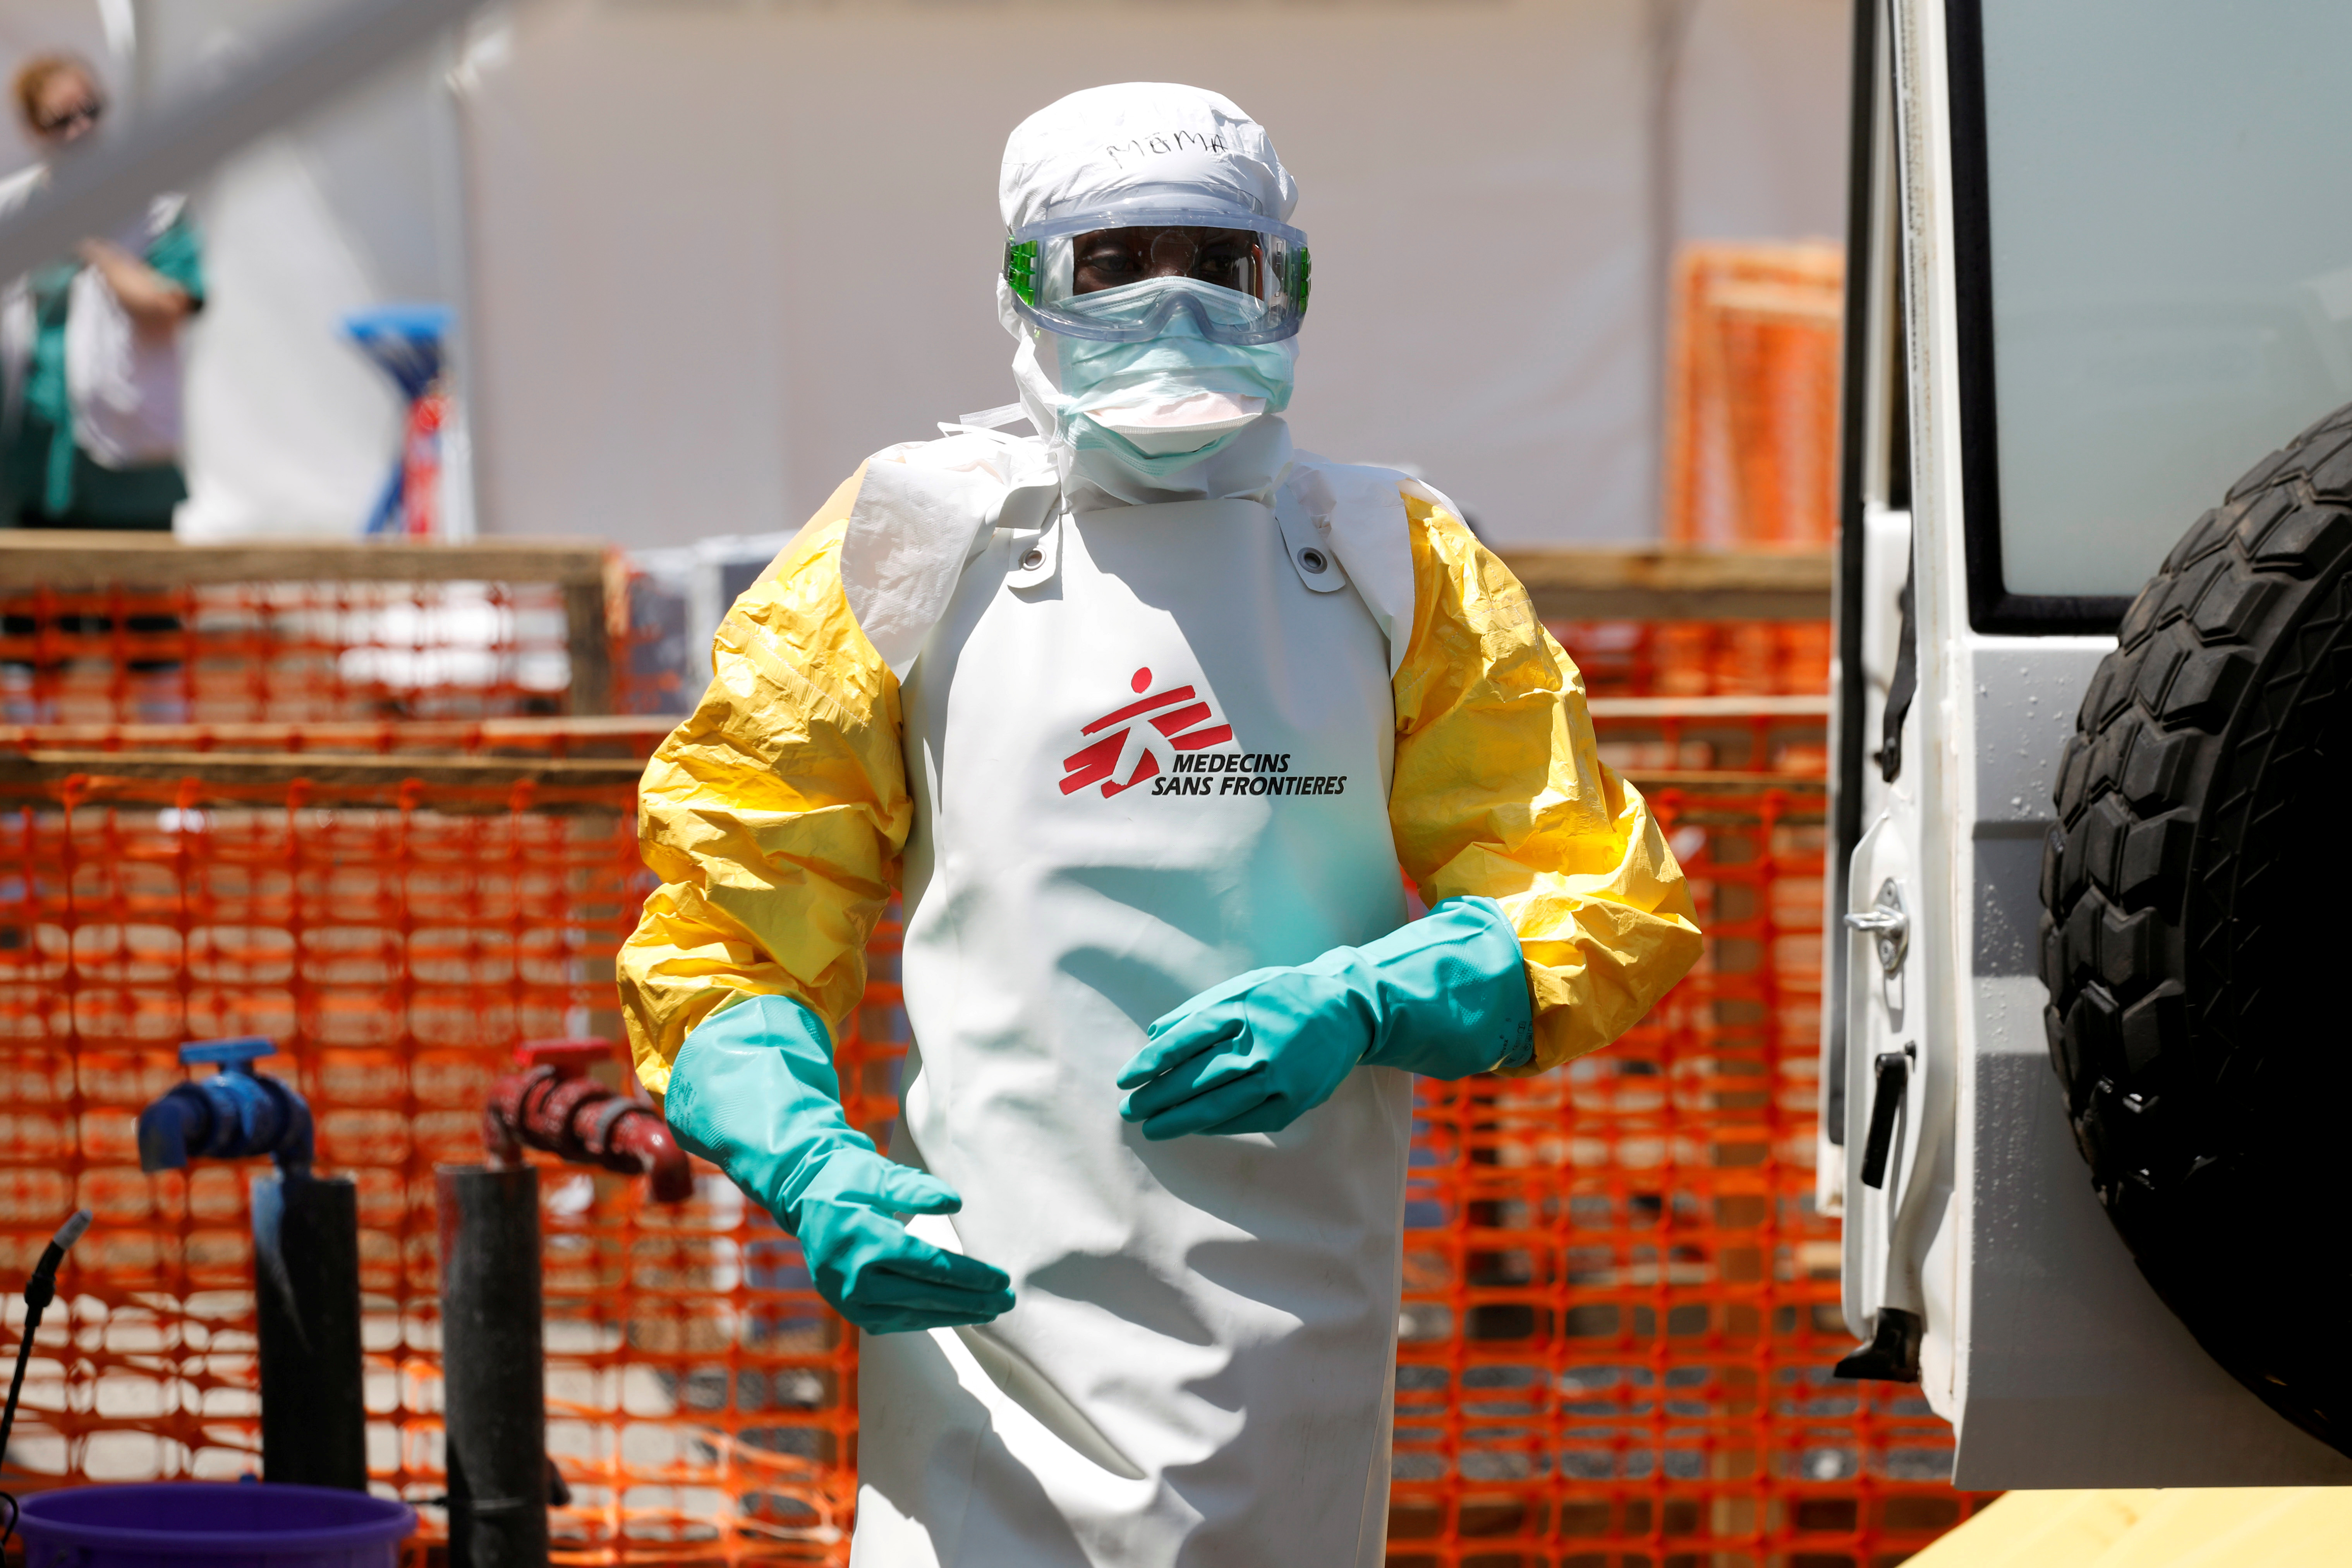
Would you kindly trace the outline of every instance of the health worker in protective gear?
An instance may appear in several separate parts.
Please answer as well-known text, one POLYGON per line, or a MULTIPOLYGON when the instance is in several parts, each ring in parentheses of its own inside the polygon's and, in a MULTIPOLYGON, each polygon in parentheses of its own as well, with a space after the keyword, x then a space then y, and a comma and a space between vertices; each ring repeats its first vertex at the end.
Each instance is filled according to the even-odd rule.
POLYGON ((1310 278, 1293 185, 1265 132, 1223 97, 1187 87, 1133 83, 1072 94, 1014 130, 1002 168, 1005 260, 997 292, 1029 437, 970 423, 877 454, 832 497, 719 629, 712 686, 649 764, 642 793, 642 848, 661 881, 620 962, 635 1065, 677 1133, 800 1238, 816 1290, 863 1331, 856 1568, 1371 1568, 1382 1559, 1412 1078, 1538 1073, 1610 1043, 1688 969, 1700 947, 1686 885, 1640 795, 1598 760, 1580 678, 1511 576, 1439 493, 1398 473, 1295 452, 1285 423, 1310 278), (903 996, 913 1036, 889 1158, 847 1122, 832 1049, 864 990, 866 942, 894 891, 904 899, 903 996))

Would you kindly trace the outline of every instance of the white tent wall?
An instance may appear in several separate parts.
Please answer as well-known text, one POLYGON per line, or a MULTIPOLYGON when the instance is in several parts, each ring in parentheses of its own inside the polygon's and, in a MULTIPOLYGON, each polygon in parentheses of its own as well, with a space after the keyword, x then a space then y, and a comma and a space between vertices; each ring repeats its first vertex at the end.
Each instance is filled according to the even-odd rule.
MULTIPOLYGON (((399 430, 397 399, 339 332, 346 311, 392 299, 459 305, 458 377, 484 434, 480 495, 499 531, 602 533, 641 545, 792 527, 869 450, 1011 395, 1008 343, 992 319, 995 166, 1005 132, 1030 110, 1075 87, 1147 75, 1217 86, 1268 122, 1298 175, 1320 265, 1293 424, 1311 450, 1417 467, 1464 501, 1490 537, 1508 542, 1648 536, 1655 528, 1664 259, 1677 238, 1835 236, 1842 202, 1847 0, 1486 0, 1486 4, 1234 4, 1184 11, 1030 0, 954 6, 919 0, 520 0, 477 27, 465 64, 464 154, 444 78, 457 50, 413 60, 229 164, 194 195, 207 235, 213 301, 189 336, 189 535, 351 533, 378 493, 399 430)), ((96 59, 122 104, 181 89, 260 32, 334 0, 0 0, 0 67, 60 43, 96 59), (108 51, 137 32, 138 66, 108 51)), ((0 166, 27 158, 12 123, 0 128, 0 166)))
POLYGON ((1841 224, 1847 70, 1845 0, 1545 0, 1146 8, 1025 0, 955 6, 925 0, 533 0, 480 36, 466 68, 480 504, 496 531, 592 532, 645 545, 795 526, 866 453, 1013 395, 990 285, 1002 244, 994 183, 1004 135, 1024 114, 1075 88, 1147 76, 1216 88, 1267 123, 1298 180, 1318 266, 1292 421, 1302 446, 1341 458, 1413 465, 1462 500, 1491 539, 1517 543, 1654 534, 1664 248, 1678 237, 1835 236, 1841 224))
MULTIPOLYGON (((325 110, 227 163, 194 198, 206 231, 211 302, 190 335, 187 377, 189 500, 176 521, 182 537, 209 539, 356 533, 376 501, 400 439, 404 406, 388 378, 343 337, 341 322, 351 311, 391 300, 459 303, 464 275, 459 158, 444 49, 395 64, 325 110)), ((336 0, 145 0, 140 9, 142 61, 154 94, 166 97, 201 80, 216 63, 336 0)), ((464 525, 472 515, 460 489, 452 510, 464 525)))
POLYGON ((1692 0, 1672 81, 1674 227, 1676 239, 1843 239, 1845 216, 1852 5, 1845 0, 1692 0))
POLYGON ((193 541, 357 534, 379 496, 400 437, 403 405, 388 378, 367 363, 334 329, 345 313, 382 298, 360 253, 336 218, 314 165, 296 137, 277 137, 238 158, 197 194, 206 240, 209 303, 189 331, 185 392, 189 498, 175 517, 175 532, 193 541))

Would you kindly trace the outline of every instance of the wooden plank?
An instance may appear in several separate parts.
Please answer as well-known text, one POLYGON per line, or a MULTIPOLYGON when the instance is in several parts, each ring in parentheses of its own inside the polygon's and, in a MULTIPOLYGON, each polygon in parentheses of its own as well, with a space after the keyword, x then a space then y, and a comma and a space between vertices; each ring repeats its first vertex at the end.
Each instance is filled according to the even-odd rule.
POLYGON ((1741 721, 1756 718, 1827 720, 1831 707, 1830 697, 1823 695, 1747 696, 1600 697, 1588 699, 1588 709, 1594 720, 1621 721, 1674 720, 1691 721, 1741 721))
POLYGON ((1505 562, 1528 589, 1539 615, 1549 620, 1826 620, 1831 614, 1832 557, 1826 551, 1706 551, 1649 546, 1589 546, 1563 549, 1515 549, 1500 552, 1505 562))
MULTIPOLYGON (((649 746, 667 737, 684 719, 674 713, 458 720, 291 721, 161 723, 108 723, 0 724, 0 750, 52 747, 105 750, 358 752, 374 753, 443 751, 471 752, 505 747, 624 743, 649 746)), ((1732 695, 1728 696, 1601 697, 1588 699, 1589 711, 1598 721, 1741 721, 1753 718, 1827 719, 1831 700, 1826 695, 1732 695)))
MULTIPOLYGON (((635 757, 568 757, 302 751, 113 751, 75 747, 37 746, 30 749, 0 750, 0 784, 59 780, 75 775, 200 780, 244 784, 283 784, 300 779, 324 785, 380 785, 415 779, 429 784, 484 787, 506 786, 522 779, 549 784, 635 787, 646 763, 635 757)), ((1623 776, 1645 792, 1669 789, 1702 793, 1752 793, 1775 789, 1800 794, 1821 794, 1828 787, 1821 776, 1767 772, 1633 769, 1623 776)))
POLYGON ((601 574, 594 582, 565 584, 562 589, 565 611, 570 673, 567 699, 568 711, 576 717, 606 714, 612 708, 614 673, 610 657, 611 644, 607 633, 607 605, 605 585, 601 574))
MULTIPOLYGON (((495 582, 558 584, 583 590, 573 634, 584 659, 587 589, 607 587, 609 550, 593 540, 507 537, 449 543, 336 540, 189 545, 150 532, 0 530, 0 590, 93 591, 118 584, 148 587, 248 582, 495 582)), ((1828 617, 1831 559, 1826 552, 1701 551, 1643 545, 1507 550, 1502 557, 1534 595, 1539 615, 1555 619, 1810 620, 1828 617)))
POLYGON ((514 537, 449 542, 304 541, 189 545, 157 533, 99 531, 0 530, 0 590, 46 587, 63 592, 92 591, 118 584, 156 589, 199 584, 352 581, 413 583, 467 581, 602 585, 609 548, 594 540, 514 537))
POLYGON ((426 784, 500 788, 526 779, 538 784, 634 788, 646 764, 634 758, 476 757, 346 753, 202 752, 133 752, 56 749, 0 753, 0 784, 60 780, 73 776, 185 779, 243 784, 282 784, 303 779, 321 785, 389 785, 414 779, 426 784))
POLYGON ((1632 770, 1622 775, 1645 793, 1667 790, 1708 793, 1756 793, 1775 790, 1801 794, 1825 794, 1828 786, 1826 777, 1767 772, 1632 770))
POLYGON ((0 751, 58 749, 96 751, 351 752, 387 755, 436 752, 471 754, 501 747, 652 746, 681 721, 677 715, 604 715, 601 716, 459 720, 294 721, 162 723, 0 724, 0 751))

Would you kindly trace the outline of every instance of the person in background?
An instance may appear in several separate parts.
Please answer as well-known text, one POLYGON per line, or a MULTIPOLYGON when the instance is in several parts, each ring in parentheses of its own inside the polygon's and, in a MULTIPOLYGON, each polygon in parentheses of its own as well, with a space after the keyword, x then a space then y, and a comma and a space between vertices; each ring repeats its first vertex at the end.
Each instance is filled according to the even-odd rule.
MULTIPOLYGON (((176 334, 205 300, 200 243, 182 196, 165 195, 119 235, 85 240, 77 258, 47 265, 10 285, 0 309, 0 368, 5 374, 5 423, 0 423, 0 521, 20 527, 167 531, 188 489, 178 459, 180 386, 176 334)), ((48 163, 88 146, 107 110, 93 70, 73 56, 48 53, 25 63, 13 78, 13 98, 23 124, 48 160, 0 185, 0 214, 20 205, 47 178, 48 163)))

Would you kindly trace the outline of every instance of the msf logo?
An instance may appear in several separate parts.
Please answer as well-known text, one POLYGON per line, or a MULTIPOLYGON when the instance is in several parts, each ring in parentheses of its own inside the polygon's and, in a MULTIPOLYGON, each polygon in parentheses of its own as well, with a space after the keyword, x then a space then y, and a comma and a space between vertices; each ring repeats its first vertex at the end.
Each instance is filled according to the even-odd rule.
MULTIPOLYGON (((1166 772, 1160 753, 1191 752, 1232 741, 1232 726, 1215 721, 1210 703, 1197 699, 1194 688, 1188 684, 1144 696, 1083 726, 1081 736, 1099 738, 1065 759, 1061 792, 1066 795, 1098 784, 1104 797, 1110 797, 1166 772)), ((1152 682, 1150 668, 1135 670, 1130 689, 1143 694, 1152 682)))

